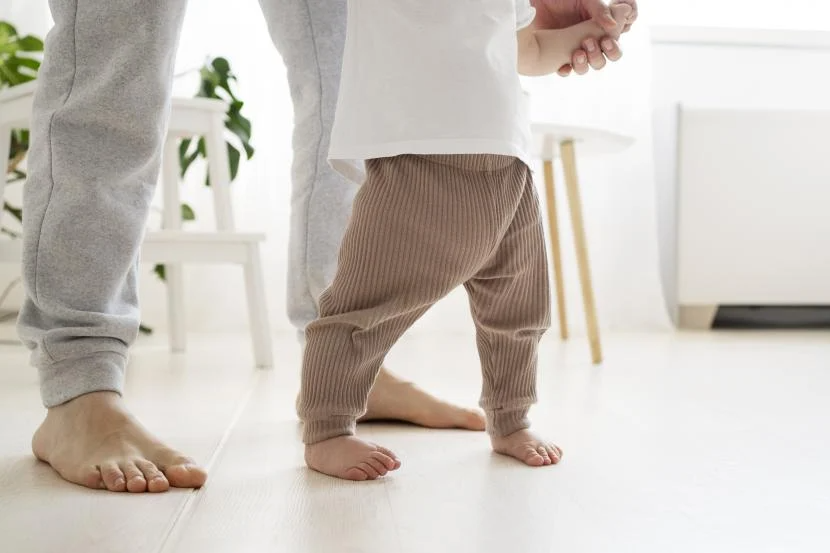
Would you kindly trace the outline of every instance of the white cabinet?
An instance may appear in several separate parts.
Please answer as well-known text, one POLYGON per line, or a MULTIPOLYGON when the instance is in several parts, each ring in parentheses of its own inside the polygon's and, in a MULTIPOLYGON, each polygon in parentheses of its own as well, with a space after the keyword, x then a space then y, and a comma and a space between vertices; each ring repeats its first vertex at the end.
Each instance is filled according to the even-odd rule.
POLYGON ((830 305, 830 79, 824 68, 830 67, 830 33, 688 29, 655 32, 654 104, 662 274, 670 311, 680 326, 709 326, 718 306, 807 306, 830 305))
POLYGON ((830 111, 732 110, 682 108, 679 119, 678 184, 678 306, 767 305, 830 305, 830 111))

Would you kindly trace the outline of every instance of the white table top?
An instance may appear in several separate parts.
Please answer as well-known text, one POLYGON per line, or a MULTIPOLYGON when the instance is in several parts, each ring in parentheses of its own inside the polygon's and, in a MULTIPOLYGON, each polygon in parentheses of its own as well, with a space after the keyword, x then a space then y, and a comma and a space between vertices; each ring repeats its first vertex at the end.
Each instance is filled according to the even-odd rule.
POLYGON ((533 154, 537 159, 550 160, 560 157, 560 150, 555 146, 566 141, 573 141, 578 155, 603 155, 621 152, 633 145, 635 141, 633 137, 619 133, 596 128, 554 124, 554 123, 537 122, 532 124, 533 144, 533 154))

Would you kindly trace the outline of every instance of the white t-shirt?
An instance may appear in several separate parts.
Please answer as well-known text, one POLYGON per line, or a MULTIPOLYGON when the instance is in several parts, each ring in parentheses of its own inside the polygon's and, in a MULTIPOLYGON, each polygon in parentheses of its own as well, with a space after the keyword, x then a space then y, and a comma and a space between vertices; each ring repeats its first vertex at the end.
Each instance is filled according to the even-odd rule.
POLYGON ((329 156, 333 167, 357 183, 364 181, 363 160, 405 154, 497 154, 517 156, 529 165, 530 133, 526 99, 523 93, 518 72, 516 31, 530 24, 536 15, 529 0, 348 0, 348 27, 339 97, 329 156))

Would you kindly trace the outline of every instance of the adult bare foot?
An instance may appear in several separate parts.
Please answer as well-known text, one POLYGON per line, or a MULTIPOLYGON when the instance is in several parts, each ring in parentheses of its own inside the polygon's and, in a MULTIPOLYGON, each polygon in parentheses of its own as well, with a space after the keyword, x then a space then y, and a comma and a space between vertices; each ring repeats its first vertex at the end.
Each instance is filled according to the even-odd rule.
POLYGON ((561 459, 563 454, 561 449, 554 444, 543 440, 528 430, 521 430, 509 435, 501 437, 491 437, 493 450, 497 453, 515 458, 530 466, 536 467, 557 464, 561 459))
POLYGON ((33 452, 37 458, 49 464, 66 480, 91 488, 122 492, 166 492, 170 486, 182 488, 198 488, 204 484, 208 474, 191 459, 166 446, 155 438, 128 412, 120 395, 110 392, 97 392, 81 396, 63 405, 49 409, 46 419, 34 435, 32 443, 33 452))
POLYGON ((441 429, 455 428, 479 431, 485 430, 485 417, 479 410, 463 408, 438 399, 411 383, 403 380, 389 372, 386 368, 382 368, 370 393, 367 413, 359 421, 386 420, 403 421, 423 427, 441 429))
POLYGON ((366 442, 354 436, 342 436, 305 446, 305 459, 309 468, 321 473, 338 478, 357 481, 373 480, 386 475, 389 471, 400 469, 401 463, 392 451, 372 443, 366 442))

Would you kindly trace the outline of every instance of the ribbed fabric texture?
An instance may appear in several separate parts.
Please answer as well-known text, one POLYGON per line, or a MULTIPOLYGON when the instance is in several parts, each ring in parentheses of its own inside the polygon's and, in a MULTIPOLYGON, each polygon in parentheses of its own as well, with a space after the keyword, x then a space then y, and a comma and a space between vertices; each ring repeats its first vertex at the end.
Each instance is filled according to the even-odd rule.
POLYGON ((333 283, 320 298, 320 318, 307 327, 299 413, 304 422, 304 442, 311 443, 354 433, 357 419, 365 413, 368 395, 386 354, 405 331, 435 303, 461 284, 469 294, 483 373, 481 405, 487 415, 489 433, 502 436, 528 427, 527 412, 536 399, 536 361, 538 341, 550 323, 550 300, 546 255, 539 206, 529 169, 514 157, 491 155, 406 155, 367 161, 367 180, 357 195, 351 220, 342 244, 338 268, 333 283))

